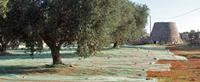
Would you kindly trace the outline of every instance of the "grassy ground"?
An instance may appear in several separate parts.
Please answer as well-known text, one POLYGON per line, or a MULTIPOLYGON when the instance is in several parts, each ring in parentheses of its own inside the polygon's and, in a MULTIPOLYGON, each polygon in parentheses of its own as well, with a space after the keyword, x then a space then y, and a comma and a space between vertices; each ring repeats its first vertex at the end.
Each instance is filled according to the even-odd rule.
POLYGON ((180 46, 168 46, 168 47, 170 50, 171 51, 177 55, 179 55, 184 56, 188 58, 188 61, 162 61, 156 62, 162 64, 167 64, 167 63, 172 65, 172 71, 159 72, 155 72, 149 71, 148 74, 149 77, 157 77, 159 80, 159 82, 200 82, 200 58, 199 60, 200 56, 200 47, 198 46, 189 46, 184 45, 180 46))
POLYGON ((41 55, 35 55, 33 60, 29 55, 25 54, 24 54, 22 50, 11 50, 10 53, 12 54, 5 56, 0 56, 0 81, 3 82, 22 82, 20 81, 30 82, 34 81, 39 82, 44 82, 44 81, 48 82, 52 81, 56 82, 63 81, 83 82, 84 81, 88 82, 88 81, 92 82, 101 81, 124 82, 124 81, 133 82, 156 82, 156 79, 152 78, 148 78, 147 80, 146 73, 149 70, 168 70, 170 65, 166 64, 153 64, 159 59, 176 60, 182 60, 182 58, 178 57, 176 57, 170 52, 162 46, 153 46, 150 45, 146 46, 125 46, 121 48, 117 49, 110 49, 104 50, 100 52, 95 56, 86 59, 80 58, 75 55, 73 50, 63 50, 61 51, 62 55, 62 59, 65 64, 67 65, 66 67, 56 68, 51 68, 45 67, 52 63, 50 52, 48 51, 43 52, 41 55))

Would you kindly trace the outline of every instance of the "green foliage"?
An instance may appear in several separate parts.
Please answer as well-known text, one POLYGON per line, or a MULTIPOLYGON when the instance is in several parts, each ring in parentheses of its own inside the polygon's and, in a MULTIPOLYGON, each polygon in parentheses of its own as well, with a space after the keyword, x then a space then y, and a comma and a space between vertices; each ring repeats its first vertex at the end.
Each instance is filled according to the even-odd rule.
POLYGON ((38 0, 9 0, 7 4, 7 12, 6 16, 7 22, 7 28, 9 28, 11 29, 6 31, 10 31, 12 33, 12 37, 14 40, 15 41, 22 42, 26 43, 27 48, 30 49, 32 54, 30 55, 33 55, 34 51, 43 49, 42 48, 42 40, 39 35, 40 29, 42 29, 42 25, 44 20, 43 19, 43 12, 42 14, 41 9, 38 4, 38 0))
POLYGON ((146 26, 149 14, 148 12, 149 10, 147 6, 145 5, 132 4, 136 7, 135 8, 136 11, 134 15, 135 17, 136 22, 135 20, 136 24, 136 29, 132 29, 132 30, 131 34, 130 39, 138 39, 144 37, 146 35, 145 26, 146 26))
POLYGON ((149 10, 147 6, 145 5, 140 5, 132 4, 135 5, 136 9, 135 7, 136 11, 135 15, 137 27, 144 28, 145 28, 145 26, 147 22, 148 14, 149 16, 148 10, 149 10))
POLYGON ((1 0, 0 3, 0 53, 4 53, 5 52, 7 48, 11 48, 16 47, 19 43, 13 36, 13 32, 12 32, 10 27, 8 27, 9 24, 8 23, 7 16, 6 15, 8 10, 7 6, 8 2, 8 0, 1 0))
POLYGON ((114 46, 113 46, 114 48, 120 45, 121 44, 125 43, 127 40, 138 39, 139 39, 145 36, 146 34, 145 27, 147 22, 148 14, 148 10, 149 10, 147 6, 145 5, 138 5, 134 3, 132 3, 128 1, 121 3, 122 4, 121 7, 120 20, 121 20, 117 27, 116 26, 116 30, 112 33, 113 43, 114 41, 114 46))
POLYGON ((8 1, 9 0, 1 0, 0 3, 0 16, 3 17, 5 16, 6 10, 6 5, 8 1))
POLYGON ((78 21, 79 16, 77 12, 78 12, 77 8, 78 0, 51 0, 53 1, 49 1, 48 4, 47 10, 45 11, 46 15, 46 19, 45 24, 46 24, 43 30, 41 31, 47 36, 49 36, 55 40, 55 42, 61 45, 64 43, 71 43, 77 39, 77 34, 79 31, 78 24, 79 26, 79 19, 78 21))
POLYGON ((78 54, 81 56, 87 56, 92 54, 96 54, 94 53, 99 50, 109 43, 110 43, 110 35, 119 22, 120 10, 121 1, 122 2, 125 0, 80 0, 80 6, 81 6, 79 10, 80 10, 80 21, 79 28, 81 29, 80 31, 78 45, 79 45, 78 50, 78 54))
POLYGON ((123 1, 125 2, 121 2, 120 11, 120 16, 118 17, 121 17, 117 20, 121 20, 120 21, 116 27, 116 30, 112 32, 113 42, 115 43, 114 47, 116 47, 121 44, 129 38, 131 32, 134 31, 135 31, 136 27, 136 23, 135 22, 136 20, 134 16, 135 11, 136 13, 135 6, 133 6, 131 2, 127 1, 123 1))

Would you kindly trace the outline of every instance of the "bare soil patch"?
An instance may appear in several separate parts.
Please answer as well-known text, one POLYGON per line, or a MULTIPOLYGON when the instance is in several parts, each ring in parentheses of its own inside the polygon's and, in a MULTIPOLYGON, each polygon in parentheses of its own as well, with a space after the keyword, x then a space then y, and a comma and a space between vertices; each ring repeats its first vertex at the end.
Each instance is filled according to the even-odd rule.
POLYGON ((200 51, 199 47, 183 46, 168 46, 168 49, 177 55, 179 55, 184 56, 188 58, 188 61, 166 61, 162 60, 157 62, 157 63, 162 64, 170 64, 172 65, 171 70, 171 71, 158 72, 152 71, 146 72, 148 73, 148 77, 155 77, 159 79, 159 82, 200 82, 200 61, 199 57, 200 55, 200 51))

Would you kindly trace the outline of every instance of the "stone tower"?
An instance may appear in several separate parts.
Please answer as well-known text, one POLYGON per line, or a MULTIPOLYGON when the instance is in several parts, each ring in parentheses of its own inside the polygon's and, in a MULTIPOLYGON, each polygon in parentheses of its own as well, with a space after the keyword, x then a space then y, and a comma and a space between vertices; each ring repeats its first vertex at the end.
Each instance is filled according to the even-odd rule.
POLYGON ((177 27, 175 22, 158 22, 154 24, 153 30, 151 34, 151 41, 155 42, 153 43, 157 43, 172 44, 182 44, 183 42, 178 31, 177 27))

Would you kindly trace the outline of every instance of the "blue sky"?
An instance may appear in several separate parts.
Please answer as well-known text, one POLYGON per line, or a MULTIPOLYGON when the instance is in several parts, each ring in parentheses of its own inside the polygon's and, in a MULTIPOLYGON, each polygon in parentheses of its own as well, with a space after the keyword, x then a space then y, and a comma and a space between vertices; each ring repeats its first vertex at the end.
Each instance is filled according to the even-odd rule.
MULTIPOLYGON (((152 17, 152 27, 154 22, 176 22, 178 27, 179 32, 183 32, 192 30, 192 29, 196 30, 200 30, 200 0, 130 0, 137 3, 146 4, 150 9, 150 13, 152 17), (189 13, 185 15, 184 16, 183 14, 193 10, 196 9, 198 9, 197 10, 191 13, 189 13), (183 15, 183 16, 178 17, 174 18, 176 16, 180 16, 178 15, 183 15)), ((150 25, 148 24, 146 28, 147 28, 147 32, 149 32, 150 25)))

